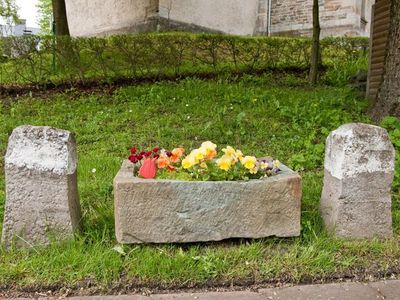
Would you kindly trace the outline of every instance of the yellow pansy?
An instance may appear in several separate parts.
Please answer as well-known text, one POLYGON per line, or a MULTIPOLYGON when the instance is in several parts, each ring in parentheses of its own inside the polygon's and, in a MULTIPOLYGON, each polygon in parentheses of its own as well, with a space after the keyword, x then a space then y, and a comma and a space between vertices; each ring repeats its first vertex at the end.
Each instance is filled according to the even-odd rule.
POLYGON ((201 148, 203 148, 207 150, 208 151, 215 150, 217 147, 217 145, 209 141, 205 141, 207 142, 203 142, 201 145, 201 148))
POLYGON ((231 165, 231 158, 227 156, 223 155, 220 159, 219 158, 216 162, 219 168, 225 171, 228 171, 230 169, 231 165))
POLYGON ((235 156, 236 154, 237 159, 240 161, 242 161, 244 155, 243 155, 242 151, 238 150, 237 149, 235 156))
POLYGON ((257 174, 258 170, 258 168, 256 167, 252 169, 249 171, 251 174, 257 174))
POLYGON ((256 157, 252 156, 245 156, 242 160, 241 162, 244 166, 246 169, 251 170, 255 168, 257 160, 256 157))
POLYGON ((196 164, 195 160, 193 156, 190 155, 188 156, 182 160, 182 166, 184 169, 188 169, 192 167, 196 164))
POLYGON ((275 160, 273 163, 273 168, 275 169, 279 169, 281 166, 281 164, 279 160, 275 160))
POLYGON ((200 164, 200 167, 203 169, 208 169, 208 167, 206 163, 204 162, 200 164))
POLYGON ((197 163, 204 159, 205 155, 205 154, 201 149, 197 149, 193 151, 193 155, 196 161, 196 163, 197 163))
POLYGON ((265 170, 266 169, 270 166, 269 165, 267 162, 261 162, 261 166, 260 164, 261 169, 265 170))
POLYGON ((236 153, 235 149, 233 147, 229 146, 227 146, 228 147, 221 150, 226 154, 224 155, 226 155, 230 157, 234 156, 236 153))

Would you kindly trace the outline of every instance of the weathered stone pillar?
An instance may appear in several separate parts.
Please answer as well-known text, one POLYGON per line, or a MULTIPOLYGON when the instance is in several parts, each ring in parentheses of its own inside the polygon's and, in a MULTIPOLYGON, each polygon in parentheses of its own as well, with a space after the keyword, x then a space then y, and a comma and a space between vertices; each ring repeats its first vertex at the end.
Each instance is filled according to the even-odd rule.
POLYGON ((326 143, 324 184, 321 201, 321 211, 326 227, 340 237, 357 238, 386 238, 392 236, 391 195, 391 189, 394 173, 395 150, 385 129, 375 126, 363 124, 347 124, 332 132, 329 136, 326 143))
POLYGON ((49 238, 53 233, 55 238, 69 238, 79 226, 80 214, 80 209, 77 185, 77 160, 76 145, 73 135, 67 131, 46 127, 22 126, 15 129, 10 137, 5 160, 6 192, 6 201, 2 237, 2 242, 9 246, 14 241, 17 246, 29 246, 37 244, 49 244, 49 238))

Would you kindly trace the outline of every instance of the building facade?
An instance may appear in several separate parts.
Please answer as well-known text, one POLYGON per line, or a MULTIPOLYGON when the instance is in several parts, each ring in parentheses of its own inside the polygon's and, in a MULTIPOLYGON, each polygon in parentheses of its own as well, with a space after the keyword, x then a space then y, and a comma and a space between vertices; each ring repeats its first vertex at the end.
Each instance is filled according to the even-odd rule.
POLYGON ((39 28, 27 27, 25 19, 20 19, 18 23, 14 25, 0 25, 0 36, 6 37, 7 36, 17 36, 33 35, 37 35, 41 32, 39 28))
MULTIPOLYGON (((156 31, 168 29, 182 29, 191 31, 212 32, 217 32, 238 35, 276 35, 309 36, 312 31, 312 0, 170 0, 66 0, 66 5, 71 35, 77 36, 93 36, 119 33, 156 31)), ((320 13, 322 32, 322 36, 369 36, 371 9, 374 0, 320 0, 320 13)))

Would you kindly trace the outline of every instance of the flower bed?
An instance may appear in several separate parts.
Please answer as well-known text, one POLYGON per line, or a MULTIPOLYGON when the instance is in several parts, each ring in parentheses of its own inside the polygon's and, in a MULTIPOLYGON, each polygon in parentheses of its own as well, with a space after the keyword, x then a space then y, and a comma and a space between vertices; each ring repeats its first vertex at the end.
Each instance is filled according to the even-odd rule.
MULTIPOLYGON (((237 172, 235 168, 255 171, 256 165, 261 161, 259 169, 254 175, 257 179, 228 181, 228 179, 217 181, 158 179, 145 179, 133 175, 133 173, 145 174, 129 161, 125 161, 114 181, 116 236, 119 243, 163 243, 215 241, 231 238, 259 238, 271 236, 285 237, 296 236, 300 235, 301 180, 300 176, 282 164, 277 174, 270 176, 261 169, 262 160, 251 160, 255 165, 246 165, 244 158, 239 162, 228 169, 237 172)), ((194 170, 195 165, 186 165, 189 174, 196 177, 201 168, 203 158, 197 162, 198 170, 194 170)), ((214 164, 218 166, 218 170, 225 172, 224 165, 210 157, 206 164, 214 164)), ((148 153, 147 159, 153 160, 151 169, 153 169, 159 158, 150 158, 153 154, 148 153)), ((185 164, 185 159, 190 159, 193 152, 182 160, 181 169, 185 164)))
POLYGON ((275 175, 280 172, 280 162, 271 158, 258 159, 254 156, 246 156, 240 151, 228 146, 222 150, 223 155, 217 159, 217 145, 209 141, 202 143, 200 148, 192 150, 185 158, 185 149, 180 147, 169 151, 165 149, 155 148, 150 151, 146 150, 138 152, 137 148, 132 148, 129 160, 134 164, 133 175, 148 179, 158 178, 177 179, 197 180, 206 181, 220 181, 225 180, 229 181, 240 180, 259 179, 275 175))

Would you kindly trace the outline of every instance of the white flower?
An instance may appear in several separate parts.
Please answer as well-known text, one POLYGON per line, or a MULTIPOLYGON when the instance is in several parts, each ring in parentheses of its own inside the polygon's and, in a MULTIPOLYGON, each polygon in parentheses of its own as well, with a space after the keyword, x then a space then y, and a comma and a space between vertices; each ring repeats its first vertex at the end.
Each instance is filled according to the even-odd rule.
POLYGON ((191 117, 189 116, 187 116, 187 118, 189 121, 191 117))
POLYGON ((93 168, 92 171, 92 173, 96 173, 97 172, 96 168, 93 168))

